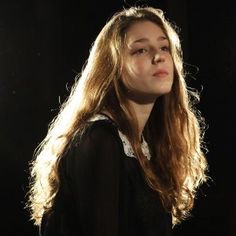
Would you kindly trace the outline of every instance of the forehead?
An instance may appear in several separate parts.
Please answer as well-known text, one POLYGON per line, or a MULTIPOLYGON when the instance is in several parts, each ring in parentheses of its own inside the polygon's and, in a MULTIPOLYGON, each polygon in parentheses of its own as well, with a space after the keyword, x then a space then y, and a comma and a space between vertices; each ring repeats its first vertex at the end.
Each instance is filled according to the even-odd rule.
POLYGON ((131 25, 128 29, 126 33, 126 43, 129 44, 140 38, 153 38, 166 37, 166 35, 160 26, 150 21, 139 21, 141 22, 136 22, 131 25))

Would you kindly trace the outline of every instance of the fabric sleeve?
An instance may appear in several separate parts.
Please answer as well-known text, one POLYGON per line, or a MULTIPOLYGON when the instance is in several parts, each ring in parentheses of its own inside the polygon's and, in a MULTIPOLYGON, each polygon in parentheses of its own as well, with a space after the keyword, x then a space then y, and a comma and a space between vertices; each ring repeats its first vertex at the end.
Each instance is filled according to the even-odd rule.
POLYGON ((84 236, 119 236, 119 187, 120 165, 120 149, 118 139, 113 127, 109 124, 101 122, 94 123, 82 136, 78 146, 68 160, 68 167, 67 172, 70 179, 71 185, 76 206, 76 213, 78 219, 80 230, 84 236))

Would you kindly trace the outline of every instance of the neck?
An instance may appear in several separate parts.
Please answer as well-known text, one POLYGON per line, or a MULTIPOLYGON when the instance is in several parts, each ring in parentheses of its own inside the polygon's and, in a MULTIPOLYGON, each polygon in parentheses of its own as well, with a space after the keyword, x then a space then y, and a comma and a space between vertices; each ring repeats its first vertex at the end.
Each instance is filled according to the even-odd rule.
MULTIPOLYGON (((137 117, 138 126, 139 138, 140 142, 142 140, 142 136, 143 130, 146 124, 151 112, 155 102, 156 101, 145 103, 146 104, 142 103, 142 104, 133 100, 129 99, 128 99, 130 104, 132 107, 136 117, 137 117)), ((109 111, 105 110, 104 110, 101 112, 108 116, 112 119, 113 119, 111 114, 109 111)))
POLYGON ((140 104, 132 100, 129 100, 130 103, 137 118, 138 125, 139 137, 141 141, 141 135, 142 137, 143 130, 146 124, 151 112, 154 105, 154 103, 140 104))

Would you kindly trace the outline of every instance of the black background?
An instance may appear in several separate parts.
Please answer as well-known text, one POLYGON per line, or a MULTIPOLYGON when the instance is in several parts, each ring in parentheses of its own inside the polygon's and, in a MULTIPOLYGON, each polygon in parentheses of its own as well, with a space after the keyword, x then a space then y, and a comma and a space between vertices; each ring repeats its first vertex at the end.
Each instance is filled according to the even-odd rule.
MULTIPOLYGON (((21 235, 32 236, 37 235, 37 229, 29 220, 29 214, 24 208, 28 179, 28 164, 37 145, 46 134, 48 124, 56 114, 60 104, 69 93, 67 88, 73 84, 75 75, 79 72, 89 53, 89 49, 96 36, 107 20, 114 12, 130 5, 135 5, 135 1, 68 1, 36 0, 8 1, 0 0, 0 142, 1 154, 0 174, 1 220, 0 235, 21 235)), ((236 236, 236 231, 234 225, 236 221, 236 200, 235 167, 234 163, 235 127, 236 61, 236 18, 232 1, 203 1, 185 0, 173 1, 136 1, 136 5, 144 4, 163 9, 167 17, 180 28, 180 35, 183 47, 186 69, 192 74, 186 78, 189 86, 202 90, 201 101, 198 106, 206 120, 208 127, 205 138, 209 150, 207 157, 210 167, 210 172, 213 182, 203 186, 199 195, 192 213, 192 217, 174 229, 174 235, 209 236, 213 235, 236 236)))

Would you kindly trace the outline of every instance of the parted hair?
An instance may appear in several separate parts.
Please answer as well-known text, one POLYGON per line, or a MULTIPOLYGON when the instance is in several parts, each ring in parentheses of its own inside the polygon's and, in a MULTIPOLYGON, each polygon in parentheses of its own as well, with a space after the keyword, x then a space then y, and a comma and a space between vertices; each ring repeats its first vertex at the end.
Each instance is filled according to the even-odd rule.
POLYGON ((149 186, 158 193, 166 210, 172 214, 173 225, 179 223, 189 215, 194 203, 198 187, 207 180, 207 163, 205 155, 204 138, 205 125, 200 113, 194 106, 199 100, 199 94, 186 85, 182 51, 178 34, 172 23, 166 19, 162 10, 150 7, 131 7, 115 13, 106 23, 98 35, 91 47, 88 59, 79 73, 68 97, 61 106, 58 115, 50 122, 47 135, 34 152, 34 157, 30 163, 30 180, 26 206, 30 210, 31 218, 36 225, 40 225, 43 213, 51 209, 60 186, 60 179, 58 171, 59 163, 69 144, 77 133, 84 128, 86 123, 90 118, 104 110, 110 113, 121 131, 127 136, 140 163, 146 180, 149 186), (122 57, 124 50, 126 33, 130 26, 139 21, 151 21, 160 27, 166 35, 170 43, 170 50, 174 65, 174 79, 171 91, 157 99, 144 129, 143 134, 149 144, 152 155, 151 161, 147 160, 142 151, 138 133, 137 119, 126 98, 126 91, 125 86, 122 82, 122 69, 126 58, 122 57))

